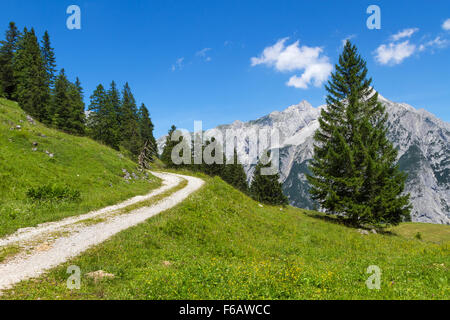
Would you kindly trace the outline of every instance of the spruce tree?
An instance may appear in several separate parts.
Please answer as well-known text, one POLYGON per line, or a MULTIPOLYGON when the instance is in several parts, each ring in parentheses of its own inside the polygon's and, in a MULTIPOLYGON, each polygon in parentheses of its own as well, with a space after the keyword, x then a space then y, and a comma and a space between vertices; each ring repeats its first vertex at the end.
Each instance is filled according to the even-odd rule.
POLYGON ((120 130, 121 108, 121 95, 114 80, 112 81, 109 88, 107 92, 107 100, 109 113, 108 114, 108 122, 110 126, 110 131, 108 141, 108 145, 115 149, 119 150, 120 140, 120 130))
POLYGON ((250 193, 253 198, 257 201, 268 204, 275 205, 287 205, 288 201, 287 197, 283 194, 282 189, 282 185, 279 181, 280 177, 278 172, 272 175, 263 175, 261 171, 262 168, 269 167, 271 166, 271 162, 265 165, 260 161, 258 161, 254 173, 251 183, 250 189, 250 193))
POLYGON ((9 22, 9 28, 6 32, 6 39, 0 42, 1 45, 0 50, 0 96, 2 95, 8 99, 13 99, 14 94, 16 90, 16 80, 14 76, 14 55, 17 49, 18 42, 21 35, 16 26, 14 22, 9 22))
POLYGON ((84 98, 84 94, 83 89, 81 85, 80 79, 77 77, 76 76, 75 86, 81 97, 84 98))
POLYGON ((171 137, 176 130, 176 126, 172 125, 168 133, 163 151, 161 155, 161 160, 169 167, 175 167, 175 165, 173 162, 171 157, 173 148, 180 142, 176 141, 172 141, 171 137))
POLYGON ((56 61, 55 57, 54 50, 51 46, 50 42, 50 38, 48 33, 46 30, 42 39, 41 46, 42 55, 44 62, 45 68, 47 75, 47 85, 51 88, 53 87, 54 83, 56 68, 56 61))
POLYGON ((157 152, 156 147, 157 149, 156 141, 153 135, 154 126, 150 117, 149 112, 144 103, 143 102, 139 110, 139 128, 141 140, 141 146, 140 150, 142 150, 145 145, 146 149, 150 152, 146 156, 152 159, 156 156, 157 152))
POLYGON ((202 164, 200 168, 201 171, 211 176, 218 176, 223 177, 225 173, 226 160, 222 145, 214 137, 210 140, 205 141, 203 151, 203 159, 202 164), (205 157, 205 149, 206 151, 206 155, 213 157, 209 162, 205 157), (221 153, 216 156, 216 152, 221 153))
POLYGON ((67 132, 72 133, 72 126, 71 121, 73 113, 73 109, 72 102, 69 95, 70 83, 67 78, 64 69, 62 69, 56 79, 52 97, 51 106, 50 113, 51 111, 51 121, 52 125, 61 130, 67 132))
POLYGON ((107 92, 105 91, 103 86, 100 83, 90 98, 90 104, 88 108, 89 112, 89 118, 88 122, 89 126, 89 131, 92 138, 114 148, 118 149, 117 138, 117 116, 107 92))
POLYGON ((34 30, 28 31, 25 28, 23 35, 18 43, 18 47, 13 59, 14 71, 14 76, 17 85, 15 93, 15 96, 21 108, 29 114, 41 121, 47 121, 48 117, 47 110, 50 97, 50 93, 47 81, 47 75, 44 61, 42 57, 41 50, 36 36, 34 30))
POLYGON ((79 78, 77 77, 75 83, 70 83, 69 86, 68 94, 71 106, 70 131, 72 133, 80 135, 85 135, 85 121, 86 123, 85 114, 85 105, 83 99, 83 92, 79 78))
POLYGON ((124 86, 122 94, 120 127, 121 144, 124 148, 131 152, 132 155, 137 156, 140 152, 141 143, 141 139, 139 131, 138 116, 136 104, 135 99, 127 82, 124 86))
POLYGON ((243 192, 248 194, 249 188, 247 182, 247 177, 245 173, 244 169, 241 163, 239 162, 236 149, 234 149, 233 158, 233 163, 227 164, 224 170, 223 179, 231 185, 243 192))
POLYGON ((90 97, 90 103, 88 107, 87 127, 88 131, 88 135, 92 137, 95 140, 100 141, 104 143, 104 125, 102 125, 102 119, 104 111, 104 106, 106 105, 107 99, 106 93, 102 84, 99 84, 94 91, 90 97))
POLYGON ((400 172, 396 163, 397 152, 386 137, 386 127, 387 115, 382 104, 378 102, 378 93, 371 87, 372 81, 367 75, 366 63, 358 53, 356 48, 348 40, 326 88, 328 93, 326 101, 327 107, 321 110, 321 115, 319 119, 320 127, 315 134, 314 157, 310 164, 312 175, 308 176, 311 187, 310 194, 327 212, 345 217, 352 225, 368 224, 378 225, 395 224, 410 216, 409 195, 402 195, 406 176, 400 172))

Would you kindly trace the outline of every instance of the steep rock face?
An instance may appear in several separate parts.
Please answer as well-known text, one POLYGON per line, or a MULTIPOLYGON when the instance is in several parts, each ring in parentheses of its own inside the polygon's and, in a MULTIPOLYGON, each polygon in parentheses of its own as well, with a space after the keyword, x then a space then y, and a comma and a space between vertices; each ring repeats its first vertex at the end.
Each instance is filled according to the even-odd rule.
MULTIPOLYGON (((450 224, 450 124, 440 120, 425 110, 418 110, 404 103, 395 103, 386 99, 380 95, 379 100, 384 104, 389 115, 388 127, 389 133, 389 138, 399 150, 398 159, 400 169, 408 173, 408 178, 405 192, 411 193, 411 202, 413 206, 412 215, 413 221, 450 224)), ((309 187, 306 177, 308 170, 308 163, 313 153, 313 134, 319 125, 317 120, 323 107, 313 108, 306 100, 300 103, 289 107, 283 111, 275 111, 259 119, 247 122, 236 121, 229 125, 222 125, 216 128, 225 135, 227 131, 241 136, 246 133, 256 130, 276 128, 280 133, 280 143, 275 147, 279 150, 280 160, 280 178, 283 183, 283 189, 291 204, 298 207, 313 209, 317 209, 316 205, 311 200, 308 193, 309 187)), ((242 163, 255 163, 254 155, 249 152, 250 144, 249 139, 244 139, 243 143, 237 145, 238 154, 242 163)), ((250 182, 253 173, 254 165, 244 165, 250 182)), ((161 137, 158 141, 158 145, 161 151, 166 137, 161 137)))
POLYGON ((440 120, 425 110, 417 110, 407 104, 395 103, 382 98, 380 100, 384 103, 389 114, 389 138, 399 150, 399 168, 409 174, 405 190, 410 193, 413 206, 413 221, 450 224, 450 124, 440 120))

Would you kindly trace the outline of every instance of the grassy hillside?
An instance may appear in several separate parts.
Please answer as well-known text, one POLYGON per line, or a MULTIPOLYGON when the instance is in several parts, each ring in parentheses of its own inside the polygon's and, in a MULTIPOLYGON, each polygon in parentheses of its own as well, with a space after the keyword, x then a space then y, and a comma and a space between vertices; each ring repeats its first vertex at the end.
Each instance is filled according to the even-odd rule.
POLYGON ((389 229, 389 231, 402 236, 406 238, 412 239, 416 239, 428 241, 440 244, 444 243, 450 240, 450 226, 446 226, 437 224, 430 224, 414 222, 410 222, 408 223, 404 223, 397 226, 389 229))
POLYGON ((138 174, 137 166, 119 153, 88 138, 71 136, 44 126, 37 122, 33 123, 28 120, 25 113, 13 102, 0 98, 0 237, 11 233, 19 228, 31 226, 44 222, 55 220, 68 216, 82 213, 116 203, 138 194, 145 194, 160 184, 159 179, 150 175, 148 179, 141 174, 138 179, 131 179, 127 184, 122 169, 138 174))
POLYGON ((202 177, 206 180, 205 186, 182 203, 140 225, 122 232, 103 244, 86 252, 81 256, 57 268, 42 278, 21 283, 2 298, 49 299, 300 299, 447 299, 450 295, 449 283, 450 247, 449 226, 422 225, 424 230, 429 227, 441 230, 439 244, 423 240, 405 238, 395 233, 362 235, 355 230, 317 217, 316 213, 291 207, 283 208, 260 205, 217 178, 202 177), (80 266, 83 275, 81 289, 71 291, 66 288, 67 275, 66 270, 69 265, 80 266), (381 267, 381 290, 369 290, 364 283, 369 276, 365 271, 370 264, 381 267), (95 282, 84 275, 98 269, 114 274, 115 278, 95 282))

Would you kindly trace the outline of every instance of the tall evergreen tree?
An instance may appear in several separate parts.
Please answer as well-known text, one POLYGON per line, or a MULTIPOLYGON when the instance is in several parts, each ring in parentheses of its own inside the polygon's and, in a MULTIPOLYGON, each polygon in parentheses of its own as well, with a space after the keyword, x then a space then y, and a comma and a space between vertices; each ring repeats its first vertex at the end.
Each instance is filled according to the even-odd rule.
POLYGON ((89 112, 89 118, 88 122, 90 131, 90 134, 94 139, 114 148, 118 148, 117 139, 117 116, 110 102, 110 98, 102 85, 100 83, 90 98, 90 104, 88 108, 89 112))
POLYGON ((287 205, 288 201, 287 197, 283 194, 282 189, 282 185, 279 181, 280 177, 278 172, 272 175, 263 175, 261 171, 262 168, 269 167, 271 166, 271 162, 265 165, 264 166, 260 160, 256 166, 253 177, 251 182, 250 191, 251 196, 256 200, 260 202, 275 205, 287 205))
POLYGON ((397 152, 386 137, 386 127, 387 115, 382 104, 378 102, 378 95, 371 86, 372 80, 367 75, 366 63, 358 53, 356 48, 348 40, 326 88, 328 93, 326 101, 327 108, 322 109, 319 121, 320 127, 315 134, 314 156, 310 166, 311 174, 308 178, 311 185, 310 195, 328 212, 345 216, 351 224, 396 224, 410 215, 409 195, 402 195, 406 176, 400 172, 396 163, 397 152))
POLYGON ((50 93, 47 81, 47 75, 39 44, 36 36, 34 30, 28 31, 24 29, 23 36, 18 43, 18 47, 14 59, 14 75, 17 85, 15 96, 20 106, 28 113, 39 120, 44 122, 48 119, 47 108, 50 97, 50 93))
POLYGON ((81 85, 80 79, 77 77, 76 76, 75 86, 81 98, 84 99, 84 94, 83 89, 81 85))
POLYGON ((13 63, 15 54, 20 36, 20 33, 16 26, 14 22, 9 22, 9 28, 6 32, 6 39, 0 42, 1 45, 0 50, 0 96, 3 95, 8 99, 12 99, 16 90, 16 80, 14 76, 14 65, 13 63))
POLYGON ((70 83, 69 86, 68 94, 71 106, 71 113, 70 122, 71 132, 77 134, 81 135, 85 134, 85 125, 86 121, 85 114, 85 105, 83 99, 83 92, 79 78, 77 77, 75 83, 70 83))
POLYGON ((180 142, 176 141, 172 141, 171 137, 176 130, 176 126, 172 125, 168 133, 163 151, 161 155, 161 160, 169 167, 175 167, 175 165, 173 162, 171 157, 173 148, 180 142))
POLYGON ((71 120, 73 112, 71 100, 69 95, 70 85, 71 85, 66 76, 64 69, 62 69, 56 79, 52 97, 51 106, 50 113, 51 111, 51 123, 57 128, 66 132, 72 132, 72 127, 71 120))
POLYGON ((141 139, 139 131, 138 115, 137 110, 135 99, 132 93, 128 83, 126 83, 123 89, 122 95, 121 110, 120 128, 121 140, 121 144, 125 149, 129 150, 132 154, 136 156, 139 154, 141 145, 141 139))
POLYGON ((230 184, 244 193, 248 193, 249 189, 247 182, 247 178, 246 174, 242 165, 239 161, 236 148, 235 147, 233 155, 233 161, 231 164, 227 164, 224 170, 223 179, 230 184))
POLYGON ((223 148, 219 141, 214 138, 210 139, 212 140, 207 140, 204 145, 203 152, 203 161, 201 167, 201 171, 211 176, 217 176, 224 177, 226 163, 223 148), (205 156, 209 155, 213 158, 208 162, 205 156), (218 153, 216 156, 216 152, 218 153))
POLYGON ((104 106, 106 105, 107 99, 106 93, 102 84, 99 84, 94 91, 90 97, 90 103, 88 107, 88 115, 87 124, 90 136, 95 140, 99 141, 104 142, 103 133, 104 129, 104 125, 102 123, 102 118, 104 111, 104 106))
POLYGON ((49 34, 46 30, 42 39, 41 46, 42 55, 44 62, 46 72, 47 76, 47 85, 51 88, 53 87, 55 78, 56 66, 56 61, 55 57, 54 50, 51 46, 49 34))
POLYGON ((117 88, 116 83, 112 80, 110 87, 106 93, 108 106, 107 105, 108 115, 108 123, 110 127, 107 142, 108 145, 115 149, 119 149, 120 141, 120 130, 121 108, 121 96, 119 91, 117 88))
POLYGON ((150 117, 149 112, 144 103, 143 102, 139 110, 138 114, 139 118, 139 128, 141 140, 141 151, 145 144, 150 154, 146 156, 153 159, 157 153, 157 148, 156 141, 153 134, 154 126, 150 117))

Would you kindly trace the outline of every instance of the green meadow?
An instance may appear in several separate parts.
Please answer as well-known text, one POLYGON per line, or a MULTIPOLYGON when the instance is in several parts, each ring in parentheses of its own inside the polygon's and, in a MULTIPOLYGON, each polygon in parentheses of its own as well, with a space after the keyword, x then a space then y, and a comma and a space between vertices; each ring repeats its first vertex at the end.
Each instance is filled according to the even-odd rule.
POLYGON ((422 240, 406 235, 406 230, 413 228, 416 233, 416 224, 407 223, 382 233, 365 235, 314 212, 290 207, 262 206, 219 179, 200 175, 207 183, 181 204, 115 236, 111 239, 53 270, 43 277, 23 282, 4 294, 3 299, 369 299, 448 299, 450 295, 449 277, 450 255, 449 226, 421 224, 422 240), (67 268, 70 264, 79 266, 82 272, 81 289, 67 290, 67 268), (371 264, 381 268, 381 290, 367 288, 366 281, 371 274, 365 273, 371 264), (93 280, 85 276, 89 272, 102 270, 115 275, 114 279, 93 280), (428 237, 427 228, 432 231, 428 237))
POLYGON ((34 226, 38 224, 88 212, 92 210, 114 204, 139 194, 145 194, 160 185, 160 180, 152 175, 147 177, 139 172, 137 165, 119 152, 98 143, 88 138, 70 135, 44 126, 36 121, 34 125, 27 120, 26 114, 15 103, 4 99, 0 99, 0 237, 9 234, 20 228, 34 226), (139 179, 124 180, 122 169, 135 173, 139 179))

